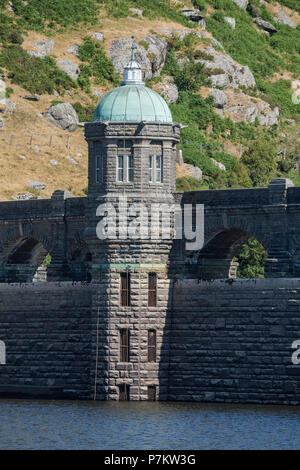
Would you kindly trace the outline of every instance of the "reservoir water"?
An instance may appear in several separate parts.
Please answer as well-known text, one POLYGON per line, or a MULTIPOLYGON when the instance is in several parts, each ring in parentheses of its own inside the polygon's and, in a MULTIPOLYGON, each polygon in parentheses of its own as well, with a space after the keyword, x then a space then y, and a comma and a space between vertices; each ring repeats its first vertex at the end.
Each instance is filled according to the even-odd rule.
POLYGON ((79 401, 29 400, 0 399, 0 449, 105 449, 109 450, 122 449, 166 449, 170 450, 225 449, 300 449, 300 407, 210 404, 167 402, 101 402, 79 401))

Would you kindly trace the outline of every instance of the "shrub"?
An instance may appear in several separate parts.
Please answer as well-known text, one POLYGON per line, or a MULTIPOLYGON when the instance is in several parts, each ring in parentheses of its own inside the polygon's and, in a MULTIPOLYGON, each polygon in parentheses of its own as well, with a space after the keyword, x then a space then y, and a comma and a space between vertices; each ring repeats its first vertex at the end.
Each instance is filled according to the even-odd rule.
POLYGON ((264 278, 264 264, 267 257, 267 253, 264 247, 255 239, 252 236, 247 242, 243 244, 237 257, 232 260, 240 263, 237 271, 237 278, 264 278))
POLYGON ((4 67, 9 71, 8 76, 12 83, 18 84, 27 90, 32 93, 40 94, 47 93, 51 94, 55 88, 59 92, 63 92, 64 90, 76 87, 76 83, 64 72, 59 69, 53 59, 48 56, 44 58, 31 58, 20 46, 11 45, 3 48, 0 55, 0 66, 4 67))

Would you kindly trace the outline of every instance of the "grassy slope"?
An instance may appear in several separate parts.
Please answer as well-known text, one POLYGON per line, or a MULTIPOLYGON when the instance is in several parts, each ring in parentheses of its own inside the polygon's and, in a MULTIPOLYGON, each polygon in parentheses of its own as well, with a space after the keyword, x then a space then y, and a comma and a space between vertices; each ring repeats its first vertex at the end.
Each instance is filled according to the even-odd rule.
MULTIPOLYGON (((99 74, 98 79, 82 84, 82 89, 62 75, 58 75, 54 65, 48 64, 37 64, 46 68, 45 79, 41 80, 42 74, 37 74, 41 87, 48 86, 47 75, 50 67, 54 82, 51 87, 72 89, 73 97, 65 95, 58 98, 43 91, 40 101, 36 103, 26 101, 21 97, 27 92, 15 83, 17 72, 6 81, 6 85, 14 90, 11 98, 17 105, 17 111, 5 117, 5 127, 0 130, 1 147, 0 162, 0 175, 2 180, 0 199, 9 199, 13 193, 28 191, 27 184, 29 180, 40 180, 47 183, 47 189, 42 192, 43 197, 48 196, 57 188, 70 188, 74 195, 82 194, 87 182, 87 150, 81 128, 71 135, 69 148, 67 148, 68 133, 60 130, 36 115, 47 109, 53 100, 80 102, 83 106, 94 107, 97 101, 89 91, 95 89, 106 91, 113 86, 111 80, 99 74), (80 163, 76 166, 70 163, 66 156, 72 156, 80 163), (49 163, 54 158, 59 164, 55 168, 49 163), (35 153, 35 145, 39 145, 40 153, 35 153), (26 160, 20 159, 18 155, 26 155, 26 160), (34 135, 30 145, 30 135, 34 135), (49 146, 51 135, 53 143, 49 146), (79 151, 83 156, 77 157, 79 151)), ((61 8, 63 1, 53 0, 54 9, 45 9, 50 3, 46 1, 30 0, 31 11, 26 15, 21 0, 15 0, 18 16, 6 11, 7 1, 0 0, 0 7, 5 14, 0 19, 2 25, 8 24, 0 34, 0 40, 7 49, 14 43, 14 47, 32 49, 35 41, 48 35, 55 39, 55 47, 51 54, 55 60, 70 59, 74 62, 81 62, 74 55, 65 54, 71 44, 80 43, 94 31, 104 32, 106 52, 114 38, 135 33, 137 40, 154 31, 159 32, 164 28, 179 30, 189 25, 175 10, 172 2, 167 9, 163 0, 155 0, 150 3, 144 0, 132 1, 121 0, 116 8, 116 2, 109 1, 84 0, 77 9, 78 2, 68 1, 68 8, 75 8, 72 15, 68 15, 68 9, 61 8), (144 18, 128 17, 130 5, 144 9, 144 18), (13 28, 16 37, 9 37, 13 28), (17 32, 22 33, 20 41, 17 32), (111 13, 108 17, 105 8, 111 13)), ((298 47, 299 31, 282 26, 276 39, 262 35, 253 24, 251 16, 237 7, 229 0, 211 0, 203 2, 207 9, 209 31, 222 42, 229 53, 242 64, 249 65, 254 74, 258 84, 257 94, 274 105, 280 105, 282 117, 297 119, 293 131, 297 134, 300 124, 298 120, 299 107, 291 104, 290 80, 297 77, 300 68, 298 47), (237 28, 234 32, 223 20, 223 15, 237 18, 237 28), (282 50, 283 41, 288 52, 282 50)), ((271 139, 280 147, 282 130, 289 134, 289 127, 270 131, 254 126, 237 125, 219 118, 214 112, 211 102, 205 100, 195 91, 181 92, 179 104, 171 106, 174 118, 190 125, 183 133, 182 145, 185 161, 200 165, 210 182, 210 187, 245 186, 250 185, 242 167, 234 170, 235 160, 232 156, 214 149, 217 143, 226 142, 232 148, 238 148, 240 143, 245 144, 259 134, 266 139, 271 139), (211 156, 224 163, 229 169, 225 175, 210 163, 211 156), (211 147, 209 151, 200 153, 198 147, 199 142, 205 142, 211 147), (211 125, 212 131, 209 137, 207 131, 211 125)), ((35 91, 36 82, 24 84, 25 88, 35 91)), ((194 182, 184 181, 181 187, 195 187, 194 182)), ((0 68, 7 72, 7 60, 1 62, 0 56, 0 68)), ((94 69, 88 69, 87 75, 98 72, 94 69)), ((192 6, 192 2, 185 2, 188 7, 192 6)), ((13 57, 8 53, 7 58, 13 57)))

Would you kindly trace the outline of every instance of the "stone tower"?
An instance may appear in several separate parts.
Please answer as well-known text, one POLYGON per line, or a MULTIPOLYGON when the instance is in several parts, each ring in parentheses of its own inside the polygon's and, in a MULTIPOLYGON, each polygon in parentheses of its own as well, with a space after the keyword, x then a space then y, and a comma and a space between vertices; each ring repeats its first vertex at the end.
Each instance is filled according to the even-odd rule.
POLYGON ((96 109, 93 122, 85 124, 85 134, 89 151, 88 199, 86 218, 87 222, 85 238, 92 256, 92 277, 94 285, 93 318, 93 337, 91 381, 95 399, 132 400, 163 399, 167 386, 162 365, 167 363, 166 330, 166 313, 168 308, 170 282, 168 277, 169 255, 172 244, 172 234, 161 237, 160 228, 162 216, 156 211, 159 204, 172 205, 176 179, 176 148, 180 135, 180 125, 173 122, 168 106, 161 96, 151 89, 147 88, 142 80, 142 71, 134 56, 135 45, 133 41, 131 61, 125 67, 122 85, 106 94, 96 109))

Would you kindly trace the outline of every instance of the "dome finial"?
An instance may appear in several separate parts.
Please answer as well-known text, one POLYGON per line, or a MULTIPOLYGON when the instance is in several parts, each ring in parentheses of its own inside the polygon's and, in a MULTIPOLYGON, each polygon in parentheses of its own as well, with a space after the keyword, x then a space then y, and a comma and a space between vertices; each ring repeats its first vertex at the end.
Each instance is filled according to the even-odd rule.
POLYGON ((134 35, 132 35, 132 43, 131 52, 132 50, 131 57, 131 61, 135 61, 135 55, 134 50, 137 49, 137 45, 136 44, 134 35))
POLYGON ((140 65, 135 59, 135 51, 138 47, 135 40, 134 35, 132 35, 131 40, 132 38, 131 53, 131 59, 129 63, 124 67, 123 81, 120 85, 144 85, 144 82, 142 80, 142 70, 140 65))

